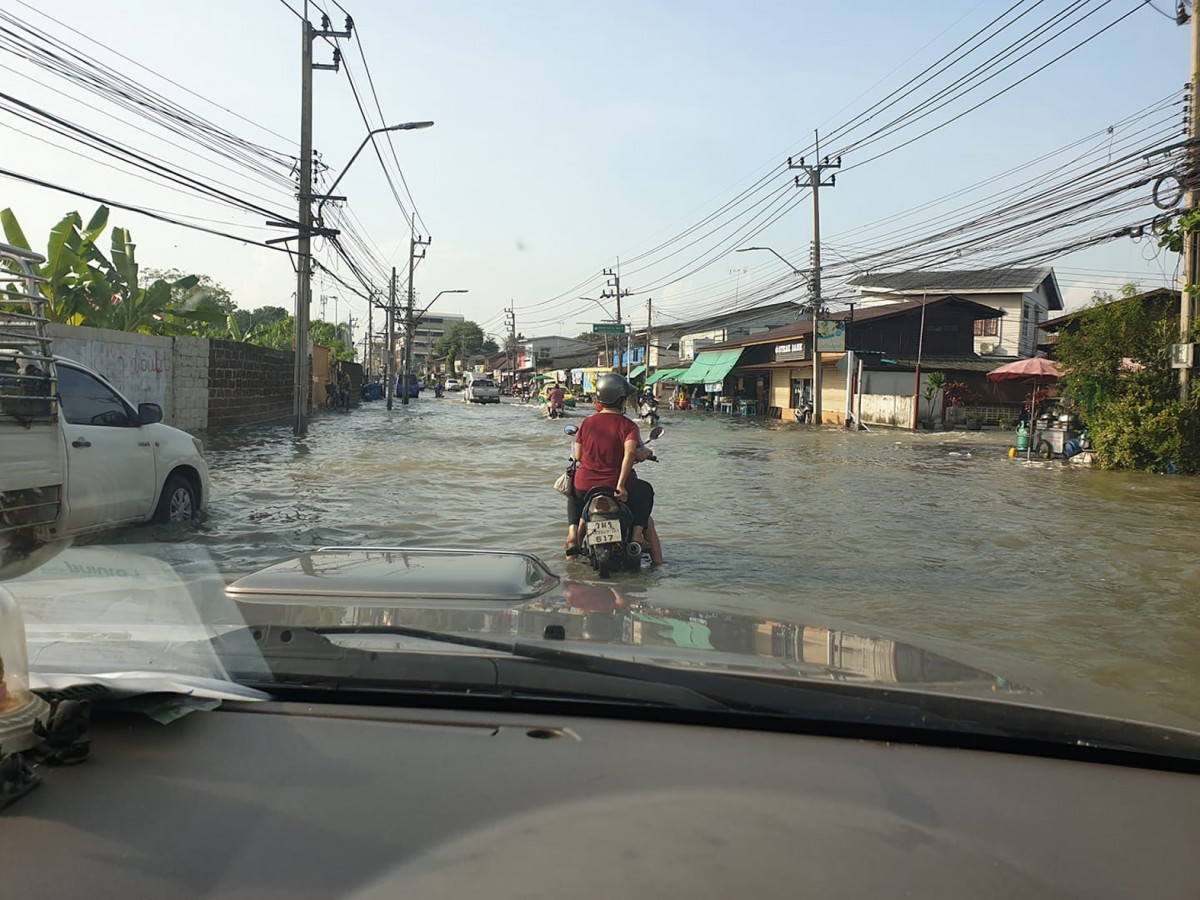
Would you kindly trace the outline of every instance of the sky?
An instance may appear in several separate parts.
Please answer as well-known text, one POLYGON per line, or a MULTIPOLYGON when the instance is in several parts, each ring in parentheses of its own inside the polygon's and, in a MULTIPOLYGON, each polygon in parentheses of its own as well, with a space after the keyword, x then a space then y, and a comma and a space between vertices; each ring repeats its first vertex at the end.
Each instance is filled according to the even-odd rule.
MULTIPOLYGON (((714 253, 699 272, 683 265, 714 244, 679 242, 637 259, 714 212, 761 178, 787 191, 786 156, 805 152, 815 129, 830 130, 878 102, 1013 5, 1005 0, 922 0, 887 2, 616 0, 609 3, 343 0, 361 40, 341 42, 348 69, 377 124, 365 73, 370 72, 386 124, 433 119, 434 128, 394 134, 393 145, 417 211, 417 231, 433 240, 414 274, 414 290, 430 301, 441 290, 468 290, 440 298, 436 310, 463 313, 498 334, 510 303, 523 334, 575 334, 613 314, 612 304, 579 299, 605 289, 601 269, 618 266, 629 291, 623 314, 642 322, 648 298, 667 320, 739 303, 742 290, 787 274, 783 264, 767 253, 714 253)), ((1164 15, 1169 0, 1080 0, 1092 16, 1072 34, 1082 38, 1133 9, 1133 14, 1070 55, 961 119, 878 160, 865 161, 879 146, 847 154, 836 186, 821 192, 822 243, 827 263, 851 255, 857 243, 886 244, 872 224, 1000 173, 1115 123, 1179 90, 1188 76, 1188 33, 1164 15)), ((297 153, 300 115, 300 21, 282 0, 179 2, 58 0, 45 16, 19 0, 0 0, 0 9, 63 40, 240 136, 286 154, 297 153), (124 55, 127 60, 67 30, 67 25, 124 55)), ((81 158, 65 139, 0 109, 0 167, 123 202, 184 216, 260 241, 288 233, 253 215, 81 158)), ((133 130, 144 123, 0 48, 0 91, 269 202, 270 208, 295 215, 290 191, 226 168, 183 139, 133 130)), ((288 254, 200 233, 117 210, 111 221, 133 230, 141 265, 206 273, 229 288, 242 307, 294 304, 295 276, 288 254)), ((1148 287, 1171 282, 1178 260, 1149 241, 1124 239, 1053 260, 1070 307, 1130 279, 1148 287)), ((410 229, 369 147, 338 185, 381 270, 396 265, 403 283, 410 229)), ((367 133, 344 70, 314 72, 314 145, 334 177, 367 133)), ((93 202, 0 176, 0 208, 11 206, 37 249, 62 214, 77 208, 87 217, 93 202)), ((802 269, 812 235, 811 206, 796 195, 794 205, 750 242, 774 248, 802 269)), ((313 285, 314 317, 334 312, 365 322, 367 302, 320 275, 313 285)), ((1022 0, 1030 25, 1073 4, 1022 0)), ((345 280, 355 280, 326 246, 317 255, 345 280)), ((318 40, 314 56, 327 63, 333 48, 318 40)), ((338 26, 342 14, 322 0, 338 26)))

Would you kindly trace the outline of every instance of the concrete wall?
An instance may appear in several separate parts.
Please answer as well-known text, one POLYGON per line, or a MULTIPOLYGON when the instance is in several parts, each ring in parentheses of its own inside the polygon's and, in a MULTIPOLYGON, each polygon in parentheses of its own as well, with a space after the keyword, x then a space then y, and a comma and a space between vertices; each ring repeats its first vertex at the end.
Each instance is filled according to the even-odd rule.
POLYGON ((209 342, 208 379, 208 428, 261 424, 285 420, 292 414, 294 355, 292 351, 279 351, 231 341, 213 340, 209 342))
POLYGON ((912 396, 876 394, 862 394, 861 399, 861 415, 863 423, 907 428, 912 426, 912 396))
POLYGON ((170 407, 164 407, 166 423, 188 431, 201 430, 208 427, 208 379, 209 343, 207 339, 191 337, 179 337, 174 339, 171 400, 170 407))
POLYGON ((102 374, 134 405, 144 402, 158 403, 166 412, 172 407, 173 339, 167 337, 51 323, 48 328, 56 354, 84 363, 102 374))

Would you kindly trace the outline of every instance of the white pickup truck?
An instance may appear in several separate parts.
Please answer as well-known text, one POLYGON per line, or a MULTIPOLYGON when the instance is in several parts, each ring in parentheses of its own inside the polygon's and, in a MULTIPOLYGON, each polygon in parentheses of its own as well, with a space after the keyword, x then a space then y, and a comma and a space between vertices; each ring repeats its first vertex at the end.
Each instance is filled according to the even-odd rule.
POLYGON ((485 376, 479 375, 468 375, 463 397, 464 401, 483 404, 490 403, 500 404, 500 396, 499 389, 495 381, 485 376))
POLYGON ((199 439, 162 423, 163 411, 156 403, 132 404, 97 372, 82 364, 55 356, 45 330, 44 303, 33 266, 43 261, 39 255, 0 243, 0 578, 23 572, 40 547, 60 543, 81 535, 145 521, 185 521, 198 517, 209 499, 208 471, 199 439))

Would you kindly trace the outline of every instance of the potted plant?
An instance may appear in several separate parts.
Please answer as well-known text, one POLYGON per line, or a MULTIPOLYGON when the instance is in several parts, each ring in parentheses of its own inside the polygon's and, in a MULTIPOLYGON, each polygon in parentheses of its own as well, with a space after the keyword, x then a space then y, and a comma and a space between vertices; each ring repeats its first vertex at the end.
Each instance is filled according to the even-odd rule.
POLYGON ((925 386, 923 390, 923 395, 926 401, 926 414, 920 421, 921 426, 927 430, 933 430, 936 422, 934 414, 934 399, 945 386, 945 375, 941 372, 933 371, 926 376, 925 386))

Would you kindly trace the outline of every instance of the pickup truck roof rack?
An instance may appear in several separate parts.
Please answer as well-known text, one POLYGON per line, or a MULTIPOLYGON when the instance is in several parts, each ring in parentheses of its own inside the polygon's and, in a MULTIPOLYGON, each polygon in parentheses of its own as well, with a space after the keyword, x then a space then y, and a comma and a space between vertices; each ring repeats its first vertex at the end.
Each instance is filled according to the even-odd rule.
POLYGON ((33 251, 0 242, 0 552, 21 533, 35 541, 35 529, 55 524, 61 514, 65 461, 60 429, 57 376, 46 312, 47 300, 40 287, 48 282, 38 271, 46 259, 33 251))

